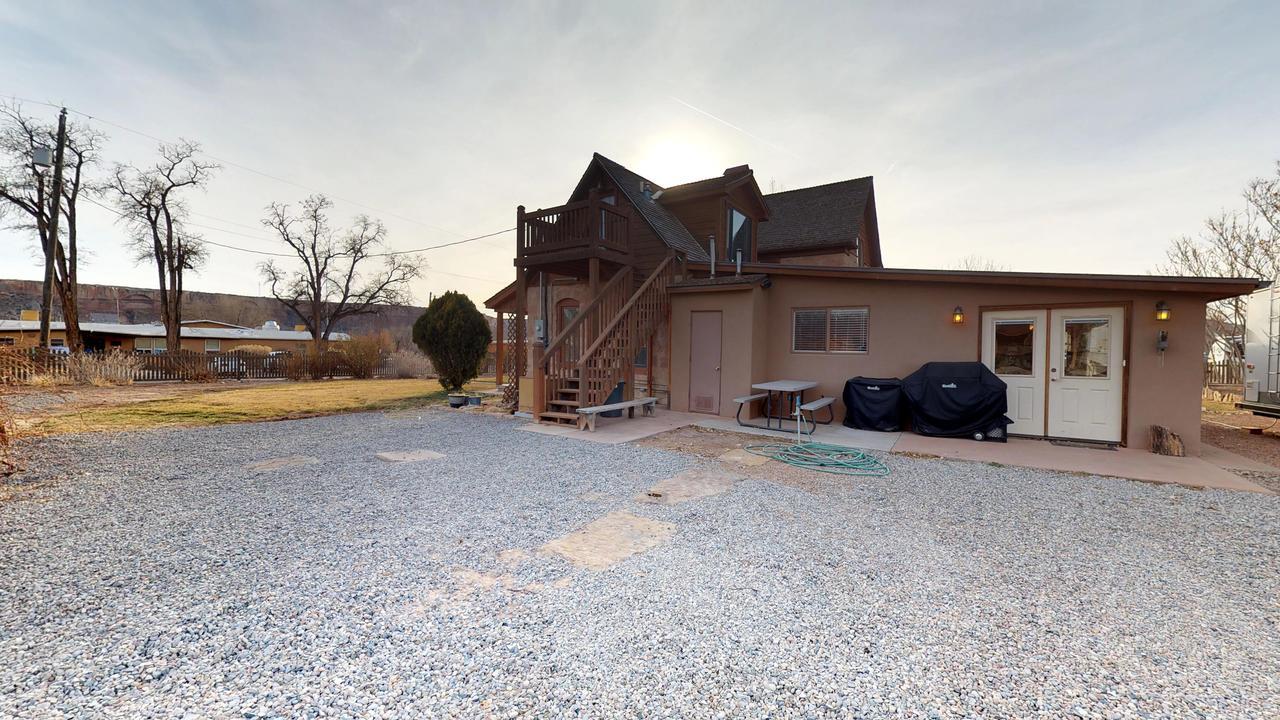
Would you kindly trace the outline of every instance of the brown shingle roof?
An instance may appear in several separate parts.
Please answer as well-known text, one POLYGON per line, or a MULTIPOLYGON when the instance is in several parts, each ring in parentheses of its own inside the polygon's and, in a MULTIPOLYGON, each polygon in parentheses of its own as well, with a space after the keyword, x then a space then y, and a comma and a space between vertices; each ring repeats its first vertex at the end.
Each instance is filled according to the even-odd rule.
POLYGON ((765 254, 855 247, 865 208, 872 191, 872 177, 861 178, 812 187, 764 195, 771 217, 759 226, 759 253, 765 254))
POLYGON ((642 187, 643 183, 648 183, 654 192, 660 191, 662 187, 596 152, 594 158, 619 187, 658 236, 671 248, 686 255, 689 260, 706 261, 710 259, 706 250, 697 243, 687 228, 668 210, 658 202, 645 198, 642 187))

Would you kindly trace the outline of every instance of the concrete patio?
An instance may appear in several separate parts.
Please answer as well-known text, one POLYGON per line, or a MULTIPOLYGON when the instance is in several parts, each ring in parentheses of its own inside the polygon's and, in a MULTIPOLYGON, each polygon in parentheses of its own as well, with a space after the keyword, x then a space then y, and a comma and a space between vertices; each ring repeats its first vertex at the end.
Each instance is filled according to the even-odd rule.
MULTIPOLYGON (((851 448, 1106 476, 1156 483, 1176 484, 1195 488, 1218 489, 1275 494, 1230 470, 1239 469, 1280 474, 1280 470, 1207 444, 1201 457, 1168 457, 1133 448, 1107 449, 1056 445, 1044 440, 1012 438, 1006 443, 976 442, 965 439, 926 437, 907 432, 877 432, 848 428, 836 422, 829 425, 819 425, 809 440, 851 448)), ((742 426, 732 419, 693 413, 676 412, 658 409, 653 418, 601 418, 596 432, 579 431, 574 426, 557 426, 532 423, 520 426, 521 430, 543 434, 570 437, 606 444, 626 443, 691 425, 713 430, 746 434, 779 440, 795 439, 795 433, 742 426)))

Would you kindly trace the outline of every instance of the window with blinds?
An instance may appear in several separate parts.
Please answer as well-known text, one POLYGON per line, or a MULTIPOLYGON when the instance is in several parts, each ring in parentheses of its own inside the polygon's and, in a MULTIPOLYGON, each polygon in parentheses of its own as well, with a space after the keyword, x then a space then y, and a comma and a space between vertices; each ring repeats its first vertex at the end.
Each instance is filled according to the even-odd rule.
POLYGON ((868 347, 868 308, 843 308, 829 310, 828 352, 866 353, 868 347))
POLYGON ((793 310, 793 352, 826 352, 827 312, 824 308, 815 310, 793 310))
POLYGON ((868 351, 869 339, 869 310, 865 308, 832 308, 828 309, 797 309, 793 311, 793 352, 863 353, 868 351))

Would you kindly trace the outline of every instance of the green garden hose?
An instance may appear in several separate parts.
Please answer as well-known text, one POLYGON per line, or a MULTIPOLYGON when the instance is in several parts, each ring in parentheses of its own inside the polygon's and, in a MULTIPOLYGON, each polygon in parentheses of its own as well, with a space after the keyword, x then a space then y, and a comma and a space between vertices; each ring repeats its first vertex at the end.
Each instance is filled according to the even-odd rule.
POLYGON ((879 460, 863 452, 849 448, 814 442, 799 442, 797 443, 772 443, 744 446, 744 450, 753 454, 770 458, 797 467, 827 473, 850 476, 866 476, 881 477, 889 474, 888 468, 879 460))

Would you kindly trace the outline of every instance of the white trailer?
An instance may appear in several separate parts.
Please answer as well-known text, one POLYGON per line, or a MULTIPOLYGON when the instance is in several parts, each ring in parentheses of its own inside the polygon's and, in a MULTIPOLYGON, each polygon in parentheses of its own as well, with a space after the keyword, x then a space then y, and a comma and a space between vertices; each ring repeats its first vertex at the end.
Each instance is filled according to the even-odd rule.
POLYGON ((1250 294, 1247 305, 1245 335, 1244 401, 1236 405, 1257 415, 1280 417, 1280 286, 1270 285, 1250 294))

